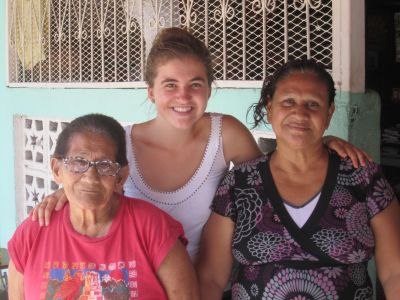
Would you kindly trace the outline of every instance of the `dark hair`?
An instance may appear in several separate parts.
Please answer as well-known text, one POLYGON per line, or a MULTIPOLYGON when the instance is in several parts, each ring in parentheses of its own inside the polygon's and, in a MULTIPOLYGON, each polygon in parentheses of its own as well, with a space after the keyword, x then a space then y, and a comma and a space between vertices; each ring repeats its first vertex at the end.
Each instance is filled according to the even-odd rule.
POLYGON ((255 128, 261 123, 267 123, 266 116, 267 103, 272 100, 278 83, 290 74, 297 73, 312 73, 325 83, 328 91, 329 104, 333 103, 335 95, 335 91, 334 82, 331 76, 322 65, 311 59, 295 59, 287 62, 280 67, 270 76, 265 78, 263 84, 259 101, 249 107, 247 114, 249 114, 253 109, 253 117, 254 121, 253 126, 255 128))
POLYGON ((212 60, 210 52, 202 41, 183 28, 173 27, 170 28, 165 28, 158 33, 152 45, 147 59, 145 71, 145 82, 151 87, 154 83, 154 79, 157 74, 157 67, 162 63, 174 58, 179 58, 183 56, 192 56, 198 59, 204 66, 206 70, 208 82, 210 86, 214 79, 212 60))
POLYGON ((64 128, 58 138, 53 156, 56 157, 65 157, 69 151, 71 139, 74 135, 87 132, 100 134, 110 138, 113 142, 116 149, 116 161, 122 166, 126 166, 128 163, 126 155, 126 149, 125 132, 120 123, 111 117, 100 114, 88 114, 75 119, 64 128))

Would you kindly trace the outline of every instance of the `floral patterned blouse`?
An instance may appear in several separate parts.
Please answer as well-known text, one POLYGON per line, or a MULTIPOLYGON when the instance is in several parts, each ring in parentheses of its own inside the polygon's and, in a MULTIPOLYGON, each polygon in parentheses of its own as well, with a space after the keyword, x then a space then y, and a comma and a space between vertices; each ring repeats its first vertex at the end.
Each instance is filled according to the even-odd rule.
POLYGON ((237 264, 232 280, 232 299, 269 299, 273 300, 286 299, 372 299, 372 287, 367 271, 367 263, 374 253, 374 238, 369 222, 372 217, 387 207, 395 197, 393 190, 383 176, 378 166, 371 162, 367 167, 353 168, 351 159, 342 159, 334 152, 330 151, 328 171, 317 205, 303 227, 299 228, 287 212, 274 184, 269 165, 270 155, 239 165, 232 169, 221 183, 216 193, 212 206, 214 212, 231 218, 235 223, 232 251, 237 264))

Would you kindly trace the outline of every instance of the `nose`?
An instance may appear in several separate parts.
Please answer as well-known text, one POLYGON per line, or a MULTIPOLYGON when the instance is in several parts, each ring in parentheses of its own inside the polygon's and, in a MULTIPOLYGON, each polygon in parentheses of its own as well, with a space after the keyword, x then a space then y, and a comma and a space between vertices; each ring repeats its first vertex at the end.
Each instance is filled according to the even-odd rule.
POLYGON ((307 109, 306 105, 296 105, 294 108, 294 110, 295 116, 301 119, 305 119, 308 118, 309 114, 308 107, 307 109))
POLYGON ((191 96, 190 92, 190 88, 186 86, 184 86, 179 88, 177 98, 180 100, 185 101, 189 100, 191 96))
POLYGON ((90 165, 87 171, 83 173, 83 175, 82 177, 87 181, 98 181, 100 177, 100 176, 97 171, 95 165, 90 165))

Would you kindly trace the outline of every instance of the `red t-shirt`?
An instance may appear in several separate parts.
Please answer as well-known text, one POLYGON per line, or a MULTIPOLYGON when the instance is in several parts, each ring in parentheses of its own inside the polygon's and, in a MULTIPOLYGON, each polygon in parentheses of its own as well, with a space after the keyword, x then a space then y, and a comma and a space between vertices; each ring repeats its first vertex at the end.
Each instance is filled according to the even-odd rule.
POLYGON ((79 296, 86 300, 90 297, 116 299, 167 299, 166 294, 156 274, 158 267, 179 238, 187 243, 181 225, 161 210, 144 201, 121 196, 119 209, 107 235, 99 238, 92 238, 79 234, 73 229, 69 216, 69 205, 65 205, 61 212, 54 212, 49 226, 41 228, 37 222, 32 222, 30 218, 26 219, 17 229, 8 245, 10 256, 18 271, 24 274, 25 299, 74 299, 79 296))

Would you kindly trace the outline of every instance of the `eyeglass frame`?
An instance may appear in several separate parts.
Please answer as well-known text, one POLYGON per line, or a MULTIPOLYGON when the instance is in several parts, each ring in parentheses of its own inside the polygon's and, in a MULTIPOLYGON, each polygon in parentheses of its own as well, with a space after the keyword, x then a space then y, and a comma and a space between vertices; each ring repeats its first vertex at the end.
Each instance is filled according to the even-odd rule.
POLYGON ((119 172, 121 169, 121 165, 117 162, 111 160, 105 159, 103 160, 91 161, 87 159, 80 157, 53 157, 55 158, 63 161, 63 163, 66 168, 69 172, 77 174, 81 174, 86 173, 89 169, 90 167, 94 167, 96 171, 99 176, 113 176, 113 177, 117 176, 119 172), (118 168, 117 169, 114 175, 104 175, 100 174, 97 168, 97 165, 102 162, 106 162, 116 164, 118 168), (68 162, 73 159, 77 159, 77 158, 88 163, 88 166, 85 171, 81 172, 79 172, 71 171, 68 167, 68 162))

